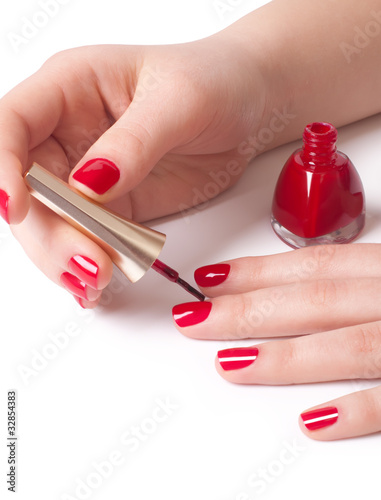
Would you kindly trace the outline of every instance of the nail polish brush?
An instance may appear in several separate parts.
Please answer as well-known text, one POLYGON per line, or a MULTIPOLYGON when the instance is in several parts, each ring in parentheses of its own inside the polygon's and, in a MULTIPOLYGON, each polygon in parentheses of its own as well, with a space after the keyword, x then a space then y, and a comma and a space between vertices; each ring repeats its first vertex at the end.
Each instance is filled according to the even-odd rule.
POLYGON ((166 235, 123 217, 90 199, 34 162, 31 167, 26 173, 24 178, 31 194, 37 199, 99 245, 110 257, 113 262, 132 283, 137 281, 151 268, 170 281, 179 285, 200 301, 204 300, 205 296, 180 277, 178 272, 168 266, 157 258, 165 242, 166 235))

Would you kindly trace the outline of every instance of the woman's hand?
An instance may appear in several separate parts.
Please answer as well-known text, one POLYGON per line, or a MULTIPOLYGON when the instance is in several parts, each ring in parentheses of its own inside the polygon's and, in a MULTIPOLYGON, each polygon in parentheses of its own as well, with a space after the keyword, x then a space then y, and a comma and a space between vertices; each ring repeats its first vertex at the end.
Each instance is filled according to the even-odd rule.
POLYGON ((112 267, 110 259, 98 246, 28 195, 22 175, 34 160, 97 201, 103 203, 114 201, 113 208, 138 222, 184 210, 215 196, 236 182, 243 172, 251 157, 238 153, 238 145, 259 127, 265 113, 266 89, 259 62, 226 33, 192 43, 165 47, 94 46, 65 51, 48 60, 39 71, 6 95, 0 102, 0 213, 11 224, 13 232, 31 258, 46 275, 72 292, 83 307, 94 307, 99 300, 101 291, 111 279, 112 267), (212 181, 213 190, 207 188, 212 181))
MULTIPOLYGON (((217 372, 232 383, 277 385, 319 382, 349 379, 381 379, 381 244, 354 244, 338 246, 318 246, 266 257, 248 257, 197 269, 194 277, 204 293, 211 297, 211 301, 177 305, 173 310, 175 323, 182 333, 192 338, 233 340, 238 339, 306 335, 291 339, 262 343, 251 347, 226 349, 219 352, 216 361, 217 372)), ((300 427, 309 437, 320 440, 331 440, 363 435, 381 431, 381 387, 357 392, 317 406, 301 414, 300 427)))
POLYGON ((219 33, 205 39, 186 44, 154 47, 106 46, 85 47, 61 52, 46 62, 40 70, 0 100, 0 215, 13 225, 12 230, 28 254, 46 275, 72 292, 83 307, 93 307, 99 300, 100 294, 111 278, 112 266, 109 257, 97 246, 29 196, 21 175, 35 160, 100 203, 114 202, 112 208, 138 221, 142 221, 185 210, 216 195, 236 182, 251 159, 257 154, 299 137, 305 125, 311 121, 329 121, 337 127, 380 111, 379 89, 381 80, 379 58, 381 38, 377 36, 361 55, 351 54, 350 63, 340 46, 353 43, 353 25, 365 26, 373 10, 378 20, 379 0, 304 2, 296 0, 270 2, 219 33))

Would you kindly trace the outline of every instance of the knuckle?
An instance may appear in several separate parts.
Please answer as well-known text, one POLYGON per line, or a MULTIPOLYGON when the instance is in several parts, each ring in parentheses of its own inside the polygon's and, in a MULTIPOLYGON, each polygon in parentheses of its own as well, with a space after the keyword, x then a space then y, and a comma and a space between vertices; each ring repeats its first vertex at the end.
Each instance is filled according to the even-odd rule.
POLYGON ((117 124, 106 132, 105 137, 112 137, 109 148, 119 156, 121 155, 125 155, 125 150, 126 144, 128 141, 128 149, 130 156, 143 159, 143 164, 147 153, 147 145, 150 144, 151 135, 148 130, 144 125, 134 122, 127 125, 117 124))
POLYGON ((240 316, 237 316, 243 318, 250 320, 251 317, 253 312, 253 303, 251 299, 247 294, 243 294, 239 296, 236 306, 236 314, 240 316))
POLYGON ((310 278, 317 276, 321 277, 330 276, 333 260, 334 262, 337 249, 332 245, 325 245, 319 246, 309 247, 298 249, 293 255, 291 260, 292 264, 286 271, 286 275, 293 281, 297 281, 310 278))
POLYGON ((381 340, 381 322, 378 322, 369 324, 359 325, 353 333, 348 337, 347 341, 350 347, 354 352, 366 354, 375 353, 380 350, 381 340))
POLYGON ((361 407, 361 418, 363 422, 366 422, 367 426, 375 426, 379 424, 381 417, 381 406, 379 401, 374 396, 374 392, 371 390, 357 392, 357 396, 359 399, 356 406, 361 407))
POLYGON ((332 272, 332 263, 336 260, 338 252, 342 251, 342 247, 335 245, 325 245, 321 246, 311 247, 312 256, 316 263, 317 270, 320 275, 328 274, 332 272))
POLYGON ((298 281, 317 277, 321 278, 330 277, 334 268, 334 263, 337 259, 337 252, 340 250, 334 245, 317 245, 317 246, 298 249, 293 256, 292 263, 284 273, 289 281, 298 281))
POLYGON ((238 259, 238 264, 242 271, 244 279, 249 281, 251 289, 256 289, 261 288, 265 281, 266 276, 266 272, 264 258, 260 257, 252 257, 250 258, 245 257, 238 259))
POLYGON ((232 300, 230 304, 230 309, 232 317, 236 326, 235 329, 235 335, 239 338, 249 338, 256 325, 256 321, 253 320, 255 315, 252 301, 247 294, 241 294, 236 296, 232 296, 232 300))
POLYGON ((294 341, 284 341, 281 352, 282 359, 281 360, 282 367, 285 374, 289 374, 293 373, 294 369, 298 365, 297 354, 297 350, 294 341))
POLYGON ((47 81, 49 80, 50 84, 54 84, 56 88, 61 90, 61 98, 64 99, 65 94, 71 92, 74 81, 76 85, 76 89, 82 88, 89 92, 92 85, 92 78, 85 78, 92 73, 92 69, 88 61, 84 56, 80 47, 77 48, 62 50, 50 56, 41 66, 41 71, 47 81), (81 82, 77 86, 77 81, 81 82))
POLYGON ((43 63, 42 67, 44 70, 59 69, 64 65, 65 67, 72 66, 73 63, 72 58, 68 57, 69 53, 74 51, 74 50, 78 51, 78 49, 64 49, 53 54, 43 63))
POLYGON ((336 304, 339 295, 345 295, 345 290, 342 289, 346 287, 341 282, 339 286, 338 283, 333 280, 317 280, 310 283, 308 292, 305 296, 305 300, 307 304, 307 307, 311 305, 317 308, 322 309, 328 307, 332 307, 332 305, 336 304))
POLYGON ((58 65, 62 62, 63 56, 63 51, 58 51, 46 59, 46 61, 42 64, 42 68, 45 69, 46 69, 56 66, 54 65, 58 65))

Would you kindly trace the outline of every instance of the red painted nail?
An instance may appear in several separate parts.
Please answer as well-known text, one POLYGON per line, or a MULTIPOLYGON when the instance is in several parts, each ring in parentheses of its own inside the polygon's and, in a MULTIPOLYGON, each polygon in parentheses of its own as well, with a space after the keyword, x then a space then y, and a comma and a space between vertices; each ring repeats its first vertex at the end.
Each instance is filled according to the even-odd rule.
POLYGON ((258 349, 254 347, 245 347, 241 348, 232 348, 218 351, 218 359, 222 368, 226 371, 234 370, 243 368, 248 366, 252 364, 257 359, 258 355, 258 349))
POLYGON ((81 308, 85 309, 85 306, 83 304, 83 300, 79 297, 75 295, 73 295, 73 296, 76 301, 81 307, 81 308))
POLYGON ((61 274, 60 280, 62 285, 69 291, 73 294, 83 299, 88 300, 86 287, 85 283, 75 276, 67 272, 61 274))
POLYGON ((177 325, 181 327, 186 327, 195 325, 200 323, 207 319, 210 313, 212 305, 211 302, 206 301, 204 302, 193 302, 181 304, 174 306, 172 310, 173 317, 177 325))
POLYGON ((86 257, 80 255, 76 255, 70 259, 68 264, 69 270, 81 280, 93 288, 97 290, 97 285, 99 268, 96 263, 92 260, 86 257))
POLYGON ((8 207, 9 197, 6 192, 0 189, 0 214, 3 219, 9 224, 8 211, 8 207))
POLYGON ((333 424, 337 421, 338 417, 338 411, 336 407, 326 407, 313 410, 300 414, 304 424, 308 430, 316 430, 333 424))
POLYGON ((194 277, 197 284, 202 287, 211 287, 216 286, 220 284, 226 280, 230 271, 230 265, 222 263, 223 264, 217 264, 205 266, 197 269, 194 274, 194 277))
POLYGON ((106 159, 101 158, 97 158, 87 162, 78 170, 73 175, 74 179, 88 187, 96 193, 100 195, 104 194, 107 191, 120 179, 120 172, 117 166, 112 162, 106 159))

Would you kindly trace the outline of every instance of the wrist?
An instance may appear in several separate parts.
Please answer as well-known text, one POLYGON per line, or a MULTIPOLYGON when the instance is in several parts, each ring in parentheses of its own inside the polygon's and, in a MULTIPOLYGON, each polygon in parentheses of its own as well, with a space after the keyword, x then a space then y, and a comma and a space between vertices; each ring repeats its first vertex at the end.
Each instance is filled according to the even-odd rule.
POLYGON ((366 0, 360 3, 356 0, 322 0, 318 3, 304 0, 273 1, 229 26, 226 31, 228 36, 239 41, 242 50, 252 62, 250 68, 257 66, 264 82, 265 104, 262 118, 256 133, 258 144, 262 130, 262 152, 301 137, 305 124, 316 121, 328 121, 338 127, 380 112, 381 104, 379 93, 381 82, 381 66, 377 63, 381 47, 381 37, 374 37, 360 53, 349 62, 342 48, 344 44, 351 46, 354 42, 355 27, 360 26, 364 28, 381 17, 379 0, 366 0), (276 118, 278 114, 282 114, 284 127, 277 125, 276 118))
POLYGON ((284 63, 283 44, 274 33, 273 18, 269 10, 271 3, 254 11, 214 36, 223 39, 224 43, 234 47, 241 64, 241 77, 247 79, 248 105, 258 109, 258 102, 260 102, 260 112, 253 116, 248 136, 241 146, 241 150, 253 157, 299 137, 304 125, 298 125, 295 110, 292 85, 292 79, 289 74, 289 68, 284 63))

